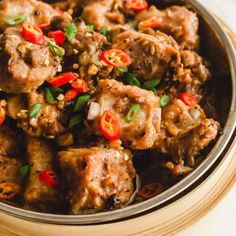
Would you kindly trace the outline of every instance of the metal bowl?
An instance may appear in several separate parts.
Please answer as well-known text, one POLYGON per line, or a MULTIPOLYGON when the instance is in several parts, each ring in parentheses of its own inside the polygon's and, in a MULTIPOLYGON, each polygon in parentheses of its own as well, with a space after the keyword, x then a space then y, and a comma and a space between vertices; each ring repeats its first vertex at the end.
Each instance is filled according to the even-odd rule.
MULTIPOLYGON (((217 107, 219 118, 223 131, 221 135, 204 160, 197 169, 177 184, 172 187, 161 194, 151 199, 144 202, 126 207, 126 208, 113 211, 94 214, 73 216, 69 215, 62 215, 46 214, 29 211, 2 203, 0 203, 0 211, 6 214, 32 221, 41 222, 52 224, 79 225, 86 225, 126 220, 155 211, 166 206, 172 202, 175 201, 191 191, 197 186, 220 164, 222 159, 225 158, 224 154, 230 147, 235 136, 236 118, 236 52, 230 40, 215 17, 200 4, 194 0, 180 0, 182 1, 171 0, 159 1, 158 7, 164 7, 175 4, 181 5, 185 5, 197 12, 200 20, 201 54, 211 62, 213 75, 213 79, 211 85, 214 92, 217 96, 217 107)), ((153 5, 157 4, 154 0, 153 5)))

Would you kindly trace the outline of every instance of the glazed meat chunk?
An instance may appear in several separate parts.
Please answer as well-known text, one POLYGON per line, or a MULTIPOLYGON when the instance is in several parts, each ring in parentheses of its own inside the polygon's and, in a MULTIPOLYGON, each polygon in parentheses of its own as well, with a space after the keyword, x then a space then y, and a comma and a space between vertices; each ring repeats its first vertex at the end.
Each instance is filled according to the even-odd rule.
POLYGON ((27 97, 27 109, 29 110, 21 110, 17 117, 18 121, 18 127, 23 129, 29 136, 40 137, 38 136, 43 136, 49 139, 52 139, 64 131, 64 129, 60 121, 61 115, 61 109, 60 111, 56 104, 52 104, 47 102, 42 92, 38 92, 34 91, 26 95, 27 97), (36 117, 30 118, 29 116, 29 112, 35 104, 40 104, 40 108, 39 112, 36 117))
POLYGON ((187 159, 186 163, 190 166, 194 166, 195 164, 195 158, 199 153, 202 150, 206 147, 214 140, 215 140, 220 129, 220 124, 212 119, 206 119, 203 121, 195 127, 184 133, 178 136, 171 138, 170 137, 167 141, 167 151, 168 155, 173 156, 175 160, 179 161, 180 160, 187 159))
POLYGON ((100 109, 100 113, 93 123, 94 123, 91 128, 90 126, 91 132, 100 133, 99 124, 99 119, 103 112, 108 111, 112 112, 116 116, 119 121, 121 135, 120 136, 121 141, 128 146, 134 149, 140 149, 144 150, 152 147, 154 143, 157 138, 160 127, 161 115, 161 110, 159 106, 159 98, 150 91, 144 90, 137 87, 129 86, 123 84, 115 80, 100 80, 98 84, 98 92, 96 96, 95 102, 99 104, 100 109), (140 107, 140 111, 135 119, 131 122, 127 122, 125 117, 130 109, 135 103, 140 107))
POLYGON ((150 8, 136 15, 136 19, 139 21, 143 21, 155 17, 158 19, 158 24, 157 29, 168 34, 172 35, 180 45, 182 49, 183 48, 188 49, 193 49, 197 47, 199 39, 198 33, 199 23, 196 13, 189 10, 185 7, 177 6, 172 6, 161 11, 156 8, 155 6, 151 6, 150 8))
POLYGON ((34 0, 4 0, 0 2, 0 28, 3 30, 7 27, 6 20, 10 17, 21 15, 23 15, 27 16, 27 22, 37 25, 39 25, 49 23, 54 16, 60 15, 60 13, 54 9, 49 5, 40 1, 34 0))
POLYGON ((0 151, 0 200, 8 200, 13 198, 20 192, 21 188, 21 178, 19 172, 19 170, 21 166, 21 161, 17 158, 15 157, 18 155, 17 150, 17 141, 16 143, 17 138, 16 133, 8 127, 6 126, 1 126, 0 129, 0 140, 1 144, 0 151))
MULTIPOLYGON (((125 32, 119 34, 115 34, 112 40, 112 47, 125 51, 132 58, 132 63, 130 67, 134 74, 144 79, 149 79, 166 76, 171 70, 173 76, 182 76, 182 67, 180 55, 178 46, 172 38, 162 33, 160 33, 155 36, 150 35, 130 30, 126 30, 125 32)), ((114 31, 118 31, 115 28, 114 31)))
POLYGON ((101 0, 99 1, 85 1, 85 5, 82 16, 84 17, 86 23, 94 25, 97 30, 99 30, 103 28, 111 28, 115 25, 118 24, 122 24, 122 26, 125 22, 125 19, 123 15, 119 12, 118 7, 122 7, 122 1, 114 0, 101 0))
POLYGON ((22 35, 20 29, 14 28, 7 28, 4 33, 2 38, 0 40, 0 45, 3 49, 3 52, 1 54, 2 60, 0 64, 0 86, 2 90, 7 93, 27 93, 39 87, 46 80, 53 77, 56 73, 60 64, 60 59, 56 56, 54 56, 50 49, 47 45, 43 45, 33 44, 25 40, 22 35))
POLYGON ((67 56, 73 56, 75 62, 79 63, 79 73, 81 77, 88 76, 93 76, 98 75, 104 77, 108 75, 112 69, 106 66, 101 62, 100 55, 103 47, 108 44, 106 37, 89 29, 83 22, 77 23, 78 31, 76 37, 72 43, 68 42, 64 45, 67 56))
POLYGON ((54 210, 52 209, 60 206, 56 205, 60 202, 61 196, 59 195, 58 186, 52 182, 45 182, 49 179, 45 178, 39 178, 39 175, 44 172, 49 170, 53 170, 53 163, 54 153, 52 148, 49 142, 42 139, 37 138, 27 137, 26 145, 28 160, 30 166, 30 170, 27 184, 26 189, 24 193, 24 198, 26 206, 35 208, 42 211, 48 211, 49 209, 54 210))
POLYGON ((123 206, 128 203, 134 191, 134 186, 133 181, 135 177, 135 171, 132 163, 130 151, 121 151, 111 148, 106 148, 92 147, 90 148, 86 148, 70 149, 66 151, 61 151, 58 155, 61 169, 65 177, 68 188, 68 199, 70 203, 70 210, 72 214, 79 214, 85 209, 94 209, 95 211, 99 211, 105 208, 118 208, 123 206))

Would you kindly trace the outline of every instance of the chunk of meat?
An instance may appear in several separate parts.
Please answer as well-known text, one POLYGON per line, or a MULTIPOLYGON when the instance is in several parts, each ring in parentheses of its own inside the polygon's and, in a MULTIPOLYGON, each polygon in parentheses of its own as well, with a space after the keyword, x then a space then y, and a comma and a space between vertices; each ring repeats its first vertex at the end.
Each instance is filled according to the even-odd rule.
POLYGON ((37 138, 27 137, 27 142, 26 142, 28 161, 30 166, 30 170, 25 192, 24 193, 24 199, 27 206, 35 208, 42 211, 47 211, 52 208, 58 208, 61 206, 57 205, 60 201, 61 197, 57 186, 51 186, 42 182, 39 178, 39 174, 44 171, 54 168, 53 165, 54 152, 49 142, 42 139, 37 138))
POLYGON ((46 45, 39 45, 28 42, 24 39, 21 33, 21 29, 11 28, 7 28, 0 40, 0 45, 3 49, 1 55, 3 59, 0 64, 0 86, 2 90, 7 93, 27 93, 39 87, 44 81, 53 77, 56 73, 60 64, 60 59, 51 52, 50 48, 46 45))
MULTIPOLYGON (((178 76, 178 77, 182 75, 183 67, 180 56, 179 49, 176 43, 173 43, 173 39, 165 34, 159 32, 156 36, 146 34, 130 30, 124 32, 119 34, 115 34, 112 40, 112 47, 122 50, 129 54, 132 60, 132 63, 130 67, 132 72, 136 75, 144 79, 152 79, 158 77, 164 77, 171 72, 174 76, 178 76)), ((117 28, 113 30, 117 32, 117 28)))
POLYGON ((121 207, 128 203, 134 191, 134 186, 133 181, 135 177, 135 172, 131 158, 131 153, 128 151, 120 151, 110 148, 110 149, 95 147, 87 148, 70 149, 66 151, 61 151, 58 155, 61 169, 66 178, 66 182, 69 189, 68 192, 68 197, 72 214, 78 214, 85 209, 93 209, 97 211, 110 207, 115 208, 121 207))
POLYGON ((187 159, 188 166, 189 165, 193 167, 195 163, 194 159, 199 153, 202 150, 206 147, 214 140, 215 140, 219 131, 220 127, 219 123, 215 121, 212 119, 205 119, 199 124, 198 125, 187 132, 178 136, 171 138, 167 140, 167 152, 170 156, 174 157, 175 160, 187 159))
POLYGON ((46 3, 40 2, 42 1, 32 0, 4 0, 0 2, 0 27, 3 31, 7 27, 6 20, 10 17, 21 15, 23 15, 27 16, 27 22, 37 25, 49 23, 54 16, 57 16, 61 14, 61 13, 52 8, 51 6, 46 3))
POLYGON ((157 29, 173 36, 179 44, 180 44, 181 48, 189 49, 193 49, 197 47, 199 40, 198 31, 199 25, 199 21, 196 14, 185 7, 177 6, 172 6, 161 11, 156 8, 155 6, 151 6, 150 8, 137 14, 136 18, 139 22, 150 18, 154 16, 158 18, 158 19, 162 19, 157 27, 157 29))
POLYGON ((37 117, 30 119, 26 113, 26 116, 23 109, 22 113, 24 114, 19 114, 18 117, 19 121, 18 122, 18 127, 23 129, 29 136, 40 137, 38 136, 43 136, 49 139, 56 138, 54 137, 58 135, 64 131, 64 127, 62 125, 60 121, 61 116, 61 112, 57 106, 56 104, 52 104, 47 102, 44 97, 44 94, 39 92, 34 91, 25 96, 27 96, 27 100, 28 110, 30 111, 31 108, 36 104, 41 104, 41 108, 37 117))
POLYGON ((181 58, 181 60, 185 68, 190 69, 191 71, 191 77, 195 80, 194 83, 197 84, 201 84, 205 82, 206 82, 210 75, 210 73, 206 66, 204 65, 202 57, 195 52, 193 51, 187 50, 183 50, 180 52, 181 58))
POLYGON ((106 37, 96 32, 91 30, 82 22, 77 24, 78 30, 76 37, 72 42, 68 42, 64 44, 65 51, 67 56, 73 56, 73 60, 79 63, 79 73, 81 77, 90 76, 97 76, 106 77, 111 72, 112 68, 104 65, 100 59, 100 55, 103 49, 108 43, 106 37))
POLYGON ((98 92, 95 101, 99 104, 100 108, 100 113, 99 117, 95 120, 94 124, 91 128, 91 132, 100 133, 99 123, 100 117, 103 113, 103 112, 108 110, 114 114, 119 121, 120 125, 120 130, 121 134, 120 138, 123 143, 134 149, 147 149, 152 147, 156 139, 157 139, 160 128, 161 114, 161 110, 159 106, 159 98, 150 91, 144 90, 137 87, 128 86, 121 83, 115 80, 100 80, 98 84, 98 92), (132 122, 128 123, 125 119, 125 117, 133 104, 140 104, 140 111, 136 118, 132 122))
POLYGON ((112 28, 114 25, 119 24, 123 25, 125 23, 125 19, 123 15, 119 12, 118 7, 122 8, 123 2, 119 0, 101 0, 99 1, 86 1, 82 16, 84 17, 86 23, 94 25, 97 30, 99 30, 103 28, 112 28))
POLYGON ((176 136, 180 134, 188 132, 188 130, 198 125, 205 119, 205 115, 204 112, 198 104, 196 107, 191 108, 186 105, 179 99, 173 99, 169 105, 165 107, 164 108, 162 112, 162 126, 166 131, 166 135, 169 136, 176 136))

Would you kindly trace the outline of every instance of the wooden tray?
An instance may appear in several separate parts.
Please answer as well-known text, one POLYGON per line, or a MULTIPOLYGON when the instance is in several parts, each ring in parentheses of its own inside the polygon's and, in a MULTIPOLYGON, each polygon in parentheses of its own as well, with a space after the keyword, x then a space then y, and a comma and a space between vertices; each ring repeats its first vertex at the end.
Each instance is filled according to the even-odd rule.
MULTIPOLYGON (((180 199, 169 205, 155 212, 150 213, 150 214, 126 221, 109 224, 89 226, 74 226, 52 225, 28 221, 4 214, 0 212, 0 236, 40 236, 44 235, 51 236, 101 236, 146 235, 173 235, 178 232, 194 223, 210 211, 229 191, 236 182, 236 158, 234 157, 236 154, 236 140, 234 140, 233 144, 226 154, 227 157, 221 163, 211 174, 211 175, 192 191, 180 199)), ((226 31, 233 41, 236 49, 236 38, 233 32, 223 23, 222 24, 226 31)))

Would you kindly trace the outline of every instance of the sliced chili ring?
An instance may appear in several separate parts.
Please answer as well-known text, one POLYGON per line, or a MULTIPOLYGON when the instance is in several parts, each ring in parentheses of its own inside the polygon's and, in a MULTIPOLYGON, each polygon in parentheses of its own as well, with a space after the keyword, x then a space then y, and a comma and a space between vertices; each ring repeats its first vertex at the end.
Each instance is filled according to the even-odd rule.
POLYGON ((3 124, 6 118, 6 111, 0 104, 0 126, 3 124))
POLYGON ((77 80, 73 80, 71 83, 71 85, 73 88, 74 89, 79 92, 82 93, 86 93, 88 90, 88 86, 85 80, 83 79, 75 79, 77 80))
POLYGON ((197 105, 198 103, 198 102, 195 96, 192 95, 188 93, 180 93, 179 96, 180 99, 187 105, 191 107, 193 107, 197 105))
POLYGON ((161 184, 156 182, 155 183, 151 183, 147 184, 142 188, 141 189, 139 193, 139 196, 145 199, 148 199, 153 197, 159 194, 164 190, 161 184))
POLYGON ((71 81, 72 81, 78 78, 78 75, 72 72, 68 72, 63 74, 62 74, 53 78, 54 79, 49 80, 48 83, 52 85, 54 87, 59 87, 68 83, 71 81))
POLYGON ((68 102, 74 99, 78 96, 79 92, 77 90, 71 89, 73 90, 68 90, 66 93, 64 98, 65 102, 68 102))
POLYGON ((152 17, 146 20, 140 22, 139 24, 139 28, 155 28, 159 26, 163 21, 163 18, 155 16, 152 17))
POLYGON ((59 181, 57 176, 55 172, 51 169, 47 170, 46 170, 39 173, 38 177, 41 182, 46 185, 55 187, 56 186, 59 184, 59 181))
POLYGON ((57 45, 62 46, 65 41, 66 37, 65 33, 64 32, 60 30, 55 30, 57 31, 51 31, 47 34, 54 39, 57 45))
POLYGON ((37 26, 26 22, 24 22, 22 28, 22 34, 25 39, 33 43, 38 44, 45 44, 46 42, 46 40, 41 29, 37 26))
POLYGON ((126 0, 126 8, 129 9, 136 11, 139 11, 144 10, 148 8, 148 4, 146 0, 126 0))
POLYGON ((103 60, 107 65, 115 67, 125 67, 130 65, 131 63, 131 59, 129 55, 123 51, 118 49, 108 49, 110 50, 106 50, 101 53, 101 60, 103 60))
POLYGON ((120 128, 119 121, 113 113, 109 111, 105 111, 102 116, 100 120, 100 129, 103 136, 109 140, 113 141, 118 139, 120 135, 120 128))

